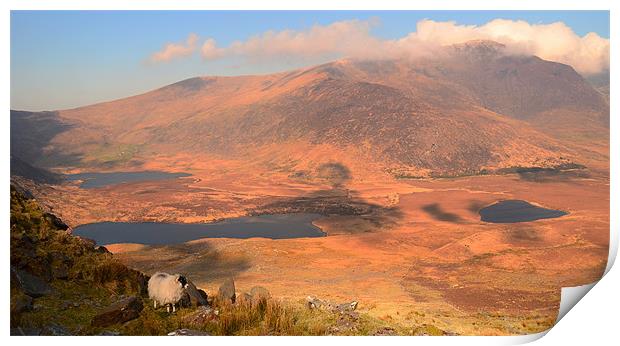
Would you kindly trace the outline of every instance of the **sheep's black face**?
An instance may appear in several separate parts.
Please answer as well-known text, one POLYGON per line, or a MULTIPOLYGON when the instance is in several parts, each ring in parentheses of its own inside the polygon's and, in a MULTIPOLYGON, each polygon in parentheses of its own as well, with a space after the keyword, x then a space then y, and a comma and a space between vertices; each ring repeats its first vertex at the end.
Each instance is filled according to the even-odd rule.
POLYGON ((177 280, 182 288, 186 288, 188 284, 187 279, 183 276, 179 276, 179 278, 177 280))

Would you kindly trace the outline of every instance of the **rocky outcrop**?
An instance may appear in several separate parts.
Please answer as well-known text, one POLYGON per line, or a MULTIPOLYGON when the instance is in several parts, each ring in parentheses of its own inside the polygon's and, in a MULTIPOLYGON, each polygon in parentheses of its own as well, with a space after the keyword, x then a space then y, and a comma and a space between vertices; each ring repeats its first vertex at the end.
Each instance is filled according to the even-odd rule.
POLYGON ((187 307, 193 306, 192 307, 204 306, 208 305, 208 296, 206 292, 202 290, 197 288, 193 283, 194 282, 189 281, 184 294, 179 305, 187 307))
POLYGON ((194 312, 184 317, 183 320, 186 323, 191 326, 202 326, 209 322, 217 320, 219 313, 218 311, 206 306, 200 307, 194 312))
POLYGON ((10 333, 11 336, 37 336, 41 335, 42 331, 41 329, 37 328, 27 328, 18 327, 14 328, 11 328, 10 333))
POLYGON ((171 336, 210 336, 210 334, 206 332, 197 330, 187 329, 178 329, 176 330, 171 332, 166 335, 171 336))
POLYGON ((342 313, 340 314, 350 313, 356 310, 358 303, 357 301, 352 301, 348 303, 336 304, 326 300, 322 300, 318 298, 311 296, 307 296, 306 300, 308 308, 313 309, 320 309, 330 311, 336 313, 342 313))
POLYGON ((109 306, 93 318, 90 324, 95 327, 105 327, 129 321, 138 317, 143 308, 143 304, 141 299, 135 296, 131 296, 123 299, 109 306))
POLYGON ((16 279, 16 283, 23 291, 27 295, 34 298, 40 297, 46 295, 53 293, 52 287, 48 285, 45 281, 40 278, 36 276, 21 270, 14 270, 12 267, 11 271, 12 275, 11 276, 16 279))
POLYGON ((372 336, 394 336, 398 335, 394 329, 395 328, 387 327, 384 327, 380 328, 373 333, 372 332, 372 336))
POLYGON ((222 301, 229 301, 233 303, 235 303, 236 297, 235 284, 233 279, 232 278, 228 278, 219 288, 218 293, 218 299, 222 301))
POLYGON ((60 325, 53 323, 48 326, 42 331, 42 335, 57 336, 68 336, 72 334, 64 327, 60 325))
POLYGON ((33 298, 25 294, 20 292, 20 293, 12 296, 10 307, 10 312, 12 316, 22 313, 22 312, 31 311, 33 307, 33 298))
POLYGON ((269 291, 265 288, 261 286, 255 286, 250 289, 249 296, 250 300, 254 303, 258 302, 262 300, 267 300, 271 298, 271 295, 269 291))

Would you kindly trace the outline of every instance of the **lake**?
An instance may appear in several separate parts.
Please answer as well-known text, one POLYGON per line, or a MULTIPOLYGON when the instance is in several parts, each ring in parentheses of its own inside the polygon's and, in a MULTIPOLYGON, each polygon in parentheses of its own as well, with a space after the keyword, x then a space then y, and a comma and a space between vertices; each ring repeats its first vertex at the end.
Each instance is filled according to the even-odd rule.
POLYGON ((504 200, 484 208, 479 211, 481 217, 481 221, 493 223, 512 223, 532 221, 542 219, 557 218, 568 214, 567 212, 539 207, 522 200, 504 200))
POLYGON ((144 171, 140 172, 120 172, 98 173, 83 173, 66 175, 65 178, 70 181, 82 181, 80 187, 85 189, 96 188, 124 183, 144 181, 152 181, 181 178, 191 176, 191 174, 185 173, 173 173, 158 171, 144 171))
POLYGON ((95 240, 100 245, 119 243, 134 243, 152 245, 176 244, 203 238, 235 238, 244 239, 258 237, 276 239, 322 237, 327 235, 311 222, 323 216, 318 214, 298 213, 296 214, 278 214, 233 218, 214 223, 192 224, 144 222, 137 223, 117 222, 105 222, 82 225, 73 230, 73 234, 95 240))

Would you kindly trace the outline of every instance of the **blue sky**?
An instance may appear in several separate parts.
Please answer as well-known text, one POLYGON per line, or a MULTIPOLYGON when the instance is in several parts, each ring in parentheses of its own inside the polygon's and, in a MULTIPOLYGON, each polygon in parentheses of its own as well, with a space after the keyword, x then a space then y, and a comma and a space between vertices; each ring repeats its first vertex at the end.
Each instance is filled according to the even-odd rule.
POLYGON ((11 109, 48 110, 69 108, 132 95, 146 91, 183 79, 199 75, 229 75, 273 72, 302 66, 309 61, 283 60, 276 59, 268 62, 252 62, 236 59, 225 59, 206 61, 197 53, 186 58, 158 64, 149 63, 149 56, 170 42, 183 42, 191 32, 203 38, 214 38, 219 46, 227 46, 234 41, 242 41, 269 30, 308 30, 314 25, 325 25, 344 20, 378 20, 378 24, 372 27, 370 35, 385 40, 397 39, 415 31, 418 20, 451 21, 464 25, 482 25, 496 18, 524 20, 532 24, 546 24, 560 21, 566 24, 580 37, 592 31, 604 38, 609 38, 609 12, 605 11, 344 11, 256 11, 250 12, 188 11, 112 11, 12 11, 11 16, 11 109))

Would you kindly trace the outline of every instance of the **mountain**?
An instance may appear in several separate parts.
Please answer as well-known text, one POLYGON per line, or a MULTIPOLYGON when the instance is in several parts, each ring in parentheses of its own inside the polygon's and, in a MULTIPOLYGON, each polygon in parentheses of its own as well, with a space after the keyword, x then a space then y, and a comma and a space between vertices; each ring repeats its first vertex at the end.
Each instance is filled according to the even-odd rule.
POLYGON ((590 76, 587 79, 593 87, 603 95, 609 100, 610 94, 610 70, 606 70, 600 73, 590 76))
POLYGON ((48 171, 44 169, 35 167, 20 159, 16 157, 11 156, 10 161, 10 165, 11 175, 17 175, 31 180, 38 183, 44 183, 57 184, 62 182, 62 176, 58 174, 48 171))
POLYGON ((487 40, 446 47, 430 58, 373 61, 343 60, 294 71, 258 76, 218 77, 195 77, 136 96, 74 109, 36 113, 11 111, 12 155, 34 165, 48 168, 111 169, 138 167, 155 159, 173 166, 181 156, 193 162, 207 162, 214 159, 233 159, 253 165, 277 167, 293 174, 314 170, 326 162, 342 162, 352 169, 387 172, 396 176, 462 175, 513 167, 555 167, 580 160, 558 133, 576 131, 608 132, 609 106, 605 98, 569 66, 530 56, 509 55, 502 45, 487 40))

